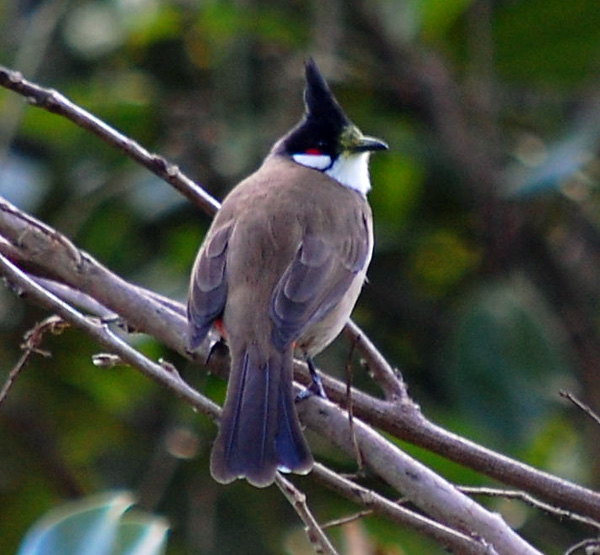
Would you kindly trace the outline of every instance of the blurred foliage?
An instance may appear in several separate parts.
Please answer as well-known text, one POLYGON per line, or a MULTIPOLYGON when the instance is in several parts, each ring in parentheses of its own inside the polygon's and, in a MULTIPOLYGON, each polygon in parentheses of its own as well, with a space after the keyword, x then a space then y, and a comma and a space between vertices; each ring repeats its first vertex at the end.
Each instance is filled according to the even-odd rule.
POLYGON ((20 548, 17 555, 105 555, 164 555, 168 528, 163 520, 138 511, 127 512, 135 502, 129 493, 112 493, 93 496, 80 501, 64 504, 48 513, 29 531, 20 548))
MULTIPOLYGON (((415 399, 429 416, 450 429, 567 478, 598 487, 598 431, 584 427, 584 417, 559 400, 558 389, 569 389, 600 410, 598 329, 600 278, 598 167, 600 14, 596 0, 402 0, 303 2, 299 0, 0 0, 0 62, 60 91, 150 149, 168 157, 219 198, 258 165, 272 142, 297 121, 301 113, 302 59, 314 55, 347 112, 365 132, 388 140, 392 150, 373 157, 371 200, 375 216, 376 252, 355 317, 393 364, 400 367, 415 399), (493 192, 469 178, 455 149, 461 141, 440 132, 440 114, 398 72, 403 50, 438 56, 457 85, 457 97, 476 151, 493 154, 485 165, 497 178, 493 192), (399 49, 382 48, 387 39, 399 49)), ((38 357, 27 367, 0 413, 0 552, 13 553, 34 520, 66 499, 117 488, 136 490, 142 507, 168 517, 171 527, 168 554, 255 554, 310 553, 296 516, 274 488, 262 492, 241 483, 222 488, 208 476, 208 453, 216 427, 130 369, 99 370, 89 359, 99 348, 73 329, 44 341, 52 358, 38 357)), ((189 269, 209 220, 158 180, 68 121, 25 105, 22 99, 0 90, 0 194, 61 230, 122 276, 184 301, 189 269)), ((333 531, 335 541, 347 551, 364 539, 375 553, 398 554, 443 553, 441 548, 390 523, 372 517, 357 525, 333 531)), ((560 553, 578 539, 577 531, 512 502, 489 501, 548 554, 560 553)), ((0 381, 17 359, 22 335, 44 314, 0 288, 0 381)), ((195 386, 221 400, 226 386, 147 338, 133 338, 144 353, 173 361, 195 386)), ((356 508, 298 478, 317 517, 324 521, 353 512, 356 508)), ((407 445, 408 450, 458 483, 489 483, 484 477, 407 445)), ((342 340, 320 358, 324 368, 342 375, 349 348, 342 340)), ((354 465, 312 438, 319 458, 352 472, 354 465)), ((358 384, 374 391, 366 376, 356 375, 358 384)))

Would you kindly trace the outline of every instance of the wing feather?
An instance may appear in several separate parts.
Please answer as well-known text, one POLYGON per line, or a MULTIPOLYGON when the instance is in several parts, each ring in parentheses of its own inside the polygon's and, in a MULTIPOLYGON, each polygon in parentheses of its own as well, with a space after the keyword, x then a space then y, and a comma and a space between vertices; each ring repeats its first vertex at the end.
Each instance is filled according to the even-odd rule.
POLYGON ((193 269, 188 302, 188 326, 189 346, 192 350, 198 347, 208 332, 213 322, 224 310, 227 295, 226 268, 227 247, 234 224, 230 223, 213 232, 198 256, 193 269))
POLYGON ((314 234, 305 234, 294 258, 280 279, 273 292, 271 303, 271 318, 274 324, 272 339, 276 347, 282 349, 294 341, 312 324, 320 320, 339 303, 356 276, 367 264, 370 253, 370 236, 366 219, 363 218, 363 228, 361 233, 356 233, 337 242, 314 234))

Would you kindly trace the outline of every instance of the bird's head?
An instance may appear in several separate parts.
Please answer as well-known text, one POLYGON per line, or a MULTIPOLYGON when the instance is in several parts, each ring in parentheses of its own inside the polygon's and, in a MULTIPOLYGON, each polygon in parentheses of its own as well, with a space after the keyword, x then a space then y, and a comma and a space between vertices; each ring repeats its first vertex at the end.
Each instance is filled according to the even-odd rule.
POLYGON ((378 139, 363 135, 359 129, 347 116, 333 95, 313 59, 308 59, 305 68, 306 81, 305 96, 305 112, 303 118, 276 146, 276 153, 289 157, 298 164, 323 172, 342 184, 365 194, 370 188, 368 172, 368 159, 371 152, 388 148, 386 143, 378 139))

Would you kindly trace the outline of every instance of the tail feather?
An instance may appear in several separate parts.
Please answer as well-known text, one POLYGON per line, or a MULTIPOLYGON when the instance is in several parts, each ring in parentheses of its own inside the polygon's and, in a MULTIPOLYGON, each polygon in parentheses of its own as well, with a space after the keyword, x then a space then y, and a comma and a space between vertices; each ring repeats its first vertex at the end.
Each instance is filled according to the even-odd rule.
POLYGON ((278 469, 285 472, 305 473, 309 472, 313 464, 313 460, 299 425, 294 402, 291 378, 288 382, 280 384, 281 390, 279 396, 279 425, 276 437, 276 449, 278 457, 278 469))
POLYGON ((216 481, 228 483, 238 478, 245 478, 254 485, 262 487, 272 484, 277 469, 303 473, 309 471, 312 466, 312 457, 302 433, 295 409, 292 386, 292 351, 282 353, 275 351, 265 358, 255 346, 251 346, 237 356, 232 352, 232 363, 227 396, 221 419, 219 434, 214 444, 211 459, 211 472, 216 481))

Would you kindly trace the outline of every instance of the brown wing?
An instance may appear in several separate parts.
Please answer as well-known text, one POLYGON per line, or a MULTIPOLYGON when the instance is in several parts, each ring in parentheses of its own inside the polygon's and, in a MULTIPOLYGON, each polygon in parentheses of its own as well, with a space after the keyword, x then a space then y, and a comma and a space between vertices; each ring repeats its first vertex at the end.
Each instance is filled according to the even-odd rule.
POLYGON ((282 276, 273 293, 271 304, 271 317, 274 323, 272 340, 277 349, 283 349, 298 338, 303 331, 326 316, 340 301, 356 276, 367 265, 370 252, 370 236, 366 217, 362 217, 362 228, 349 235, 341 241, 337 242, 310 234, 304 236, 295 257, 282 276))
POLYGON ((225 277, 227 247, 234 223, 230 222, 228 224, 210 233, 194 264, 191 280, 187 310, 188 318, 188 336, 189 348, 193 350, 198 347, 208 332, 215 319, 220 316, 224 309, 227 295, 227 283, 225 277))

